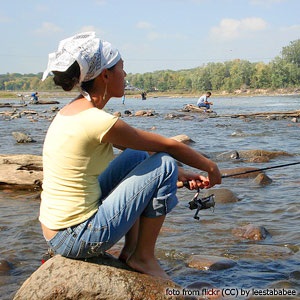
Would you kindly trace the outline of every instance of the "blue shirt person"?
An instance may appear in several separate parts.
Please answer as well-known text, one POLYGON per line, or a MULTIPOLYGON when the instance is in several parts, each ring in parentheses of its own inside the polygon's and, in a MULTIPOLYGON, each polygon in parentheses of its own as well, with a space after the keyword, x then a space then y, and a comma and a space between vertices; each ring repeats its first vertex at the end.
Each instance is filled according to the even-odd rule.
POLYGON ((213 105, 213 103, 208 101, 208 99, 211 95, 211 92, 207 92, 207 93, 203 95, 199 98, 197 102, 197 105, 199 108, 203 107, 207 109, 210 109, 210 105, 213 105))
POLYGON ((39 103, 38 102, 38 92, 34 92, 36 93, 32 93, 31 96, 31 100, 33 104, 39 103))

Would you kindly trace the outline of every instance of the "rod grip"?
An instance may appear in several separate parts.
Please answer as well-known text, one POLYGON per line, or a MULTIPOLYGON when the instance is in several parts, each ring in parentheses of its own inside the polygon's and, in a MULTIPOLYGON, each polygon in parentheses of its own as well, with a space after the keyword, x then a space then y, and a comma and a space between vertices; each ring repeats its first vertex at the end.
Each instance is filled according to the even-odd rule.
POLYGON ((190 187, 189 181, 177 181, 177 188, 180 188, 185 187, 189 189, 190 187))

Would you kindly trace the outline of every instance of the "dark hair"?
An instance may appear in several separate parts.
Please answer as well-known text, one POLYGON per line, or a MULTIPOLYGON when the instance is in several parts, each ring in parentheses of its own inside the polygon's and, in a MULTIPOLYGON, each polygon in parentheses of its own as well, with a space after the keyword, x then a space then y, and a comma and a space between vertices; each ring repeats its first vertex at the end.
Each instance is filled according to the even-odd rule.
POLYGON ((64 91, 71 91, 74 87, 79 81, 80 75, 80 68, 76 60, 67 70, 63 72, 57 71, 53 71, 54 76, 53 80, 55 84, 62 87, 64 91))
MULTIPOLYGON (((75 61, 67 70, 63 72, 57 71, 53 71, 54 76, 53 80, 55 84, 62 87, 64 91, 71 91, 74 87, 75 85, 79 83, 80 73, 80 69, 79 65, 77 61, 75 61)), ((94 79, 81 83, 81 87, 86 91, 88 92, 92 89, 94 81, 94 79)), ((114 66, 108 69, 108 70, 112 70, 115 66, 114 64, 114 66)))

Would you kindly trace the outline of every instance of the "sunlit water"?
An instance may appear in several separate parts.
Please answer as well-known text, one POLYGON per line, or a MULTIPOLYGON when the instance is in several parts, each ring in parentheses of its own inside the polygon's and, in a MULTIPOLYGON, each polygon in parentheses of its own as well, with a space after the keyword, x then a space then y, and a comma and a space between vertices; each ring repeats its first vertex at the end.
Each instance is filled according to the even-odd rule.
MULTIPOLYGON (((250 179, 223 179, 222 188, 230 189, 240 198, 239 202, 228 204, 217 204, 214 211, 200 211, 200 221, 193 219, 194 212, 188 208, 188 203, 195 193, 184 189, 178 191, 180 203, 167 218, 157 244, 157 254, 163 266, 174 281, 183 286, 187 286, 193 283, 205 282, 219 288, 232 287, 239 289, 283 287, 300 291, 300 233, 300 216, 299 189, 300 179, 299 164, 288 167, 273 169, 266 173, 273 179, 272 184, 264 187, 256 184, 250 179), (236 261, 236 265, 229 269, 217 271, 201 271, 187 267, 187 260, 192 254, 211 255, 230 258, 236 261), (266 239, 261 241, 253 241, 237 238, 232 233, 232 229, 251 223, 264 226, 271 235, 266 239)), ((127 110, 133 111, 153 109, 157 114, 152 117, 122 117, 129 124, 167 136, 186 134, 194 141, 191 146, 217 161, 220 168, 232 168, 246 166, 265 167, 299 161, 300 152, 299 123, 294 123, 289 119, 278 120, 229 118, 222 115, 266 111, 280 111, 300 109, 300 98, 295 95, 285 97, 263 97, 215 98, 213 108, 220 117, 214 118, 196 114, 194 120, 166 119, 167 114, 183 114, 179 111, 186 103, 196 103, 196 98, 150 98, 145 101, 137 99, 127 99, 124 106, 119 99, 113 99, 107 106, 107 110, 123 112, 127 110), (286 151, 293 156, 281 156, 264 164, 253 164, 226 159, 220 159, 224 152, 257 149, 273 151, 286 151)), ((34 193, 0 191, 0 234, 1 238, 0 251, 0 299, 11 299, 19 287, 41 265, 41 257, 47 248, 42 236, 38 220, 39 198, 34 193), (7 264, 7 268, 2 267, 7 264)), ((21 107, 17 110, 37 110, 38 114, 8 121, 0 115, 0 154, 25 153, 41 155, 44 136, 50 123, 50 109, 53 105, 21 107), (28 144, 16 144, 12 134, 13 130, 28 133, 37 142, 28 144)), ((3 107, 0 111, 11 110, 3 107)), ((64 100, 59 107, 68 101, 64 100)))

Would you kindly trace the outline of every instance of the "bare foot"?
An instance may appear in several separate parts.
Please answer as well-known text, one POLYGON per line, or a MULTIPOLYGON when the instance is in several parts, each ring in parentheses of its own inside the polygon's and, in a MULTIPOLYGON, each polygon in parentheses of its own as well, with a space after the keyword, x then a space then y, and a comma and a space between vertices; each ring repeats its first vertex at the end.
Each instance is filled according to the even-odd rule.
POLYGON ((127 259, 133 254, 135 249, 133 249, 130 247, 126 247, 126 244, 122 249, 119 255, 118 259, 123 262, 126 263, 127 259))
POLYGON ((118 259, 123 262, 126 263, 127 260, 130 256, 132 254, 125 251, 122 251, 119 256, 118 259))
POLYGON ((155 277, 160 277, 165 279, 172 280, 171 279, 165 272, 161 267, 155 257, 152 259, 143 260, 137 258, 133 255, 127 259, 126 264, 133 269, 139 272, 146 274, 151 275, 155 277))

